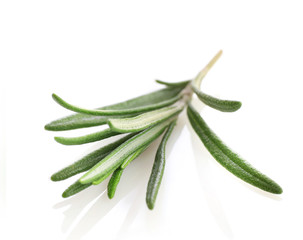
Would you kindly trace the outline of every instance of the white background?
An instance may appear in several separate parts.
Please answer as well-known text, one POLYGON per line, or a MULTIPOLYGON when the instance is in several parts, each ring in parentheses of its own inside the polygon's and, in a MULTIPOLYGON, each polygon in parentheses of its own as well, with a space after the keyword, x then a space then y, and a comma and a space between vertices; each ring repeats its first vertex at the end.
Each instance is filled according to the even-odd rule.
POLYGON ((166 239, 184 238, 189 239, 302 239, 303 192, 302 125, 303 40, 302 29, 303 18, 301 1, 130 1, 55 1, 10 1, 0 2, 0 80, 1 84, 0 167, 0 233, 2 239, 166 239), (78 177, 61 182, 51 182, 51 174, 111 140, 79 146, 63 146, 53 140, 53 136, 75 136, 94 131, 104 127, 53 133, 44 130, 44 124, 71 113, 55 103, 50 96, 54 92, 70 102, 84 107, 93 108, 125 100, 160 88, 153 80, 157 78, 169 81, 179 81, 194 77, 219 49, 223 49, 222 57, 203 81, 202 86, 205 92, 221 98, 241 100, 243 105, 239 111, 234 113, 224 113, 211 109, 194 99, 194 103, 210 126, 228 145, 254 166, 280 184, 285 192, 281 195, 268 194, 241 181, 228 172, 211 157, 193 131, 184 113, 180 118, 177 126, 168 144, 166 169, 155 208, 152 212, 145 206, 145 191, 158 141, 125 171, 113 200, 108 200, 105 183, 87 190, 69 199, 61 199, 61 192, 78 177))

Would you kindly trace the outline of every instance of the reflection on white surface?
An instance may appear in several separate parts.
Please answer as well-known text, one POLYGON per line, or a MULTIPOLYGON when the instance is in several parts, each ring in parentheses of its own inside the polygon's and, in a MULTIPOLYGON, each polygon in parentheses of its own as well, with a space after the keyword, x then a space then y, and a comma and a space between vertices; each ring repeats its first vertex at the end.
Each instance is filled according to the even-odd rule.
MULTIPOLYGON (((64 211, 64 220, 62 224, 62 231, 65 233, 71 228, 67 239, 81 239, 100 221, 121 201, 129 194, 133 192, 137 187, 136 183, 141 176, 135 176, 137 178, 127 179, 127 184, 120 183, 117 190, 116 196, 112 199, 108 199, 107 194, 106 187, 107 181, 97 186, 93 186, 86 190, 74 196, 70 199, 65 200, 59 203, 54 206, 55 209, 59 209, 68 205, 68 209, 64 211), (74 225, 75 220, 82 214, 79 221, 74 225)), ((125 219, 125 223, 121 227, 121 231, 126 228, 127 224, 131 224, 130 219, 134 219, 136 211, 130 211, 125 219)), ((143 200, 139 198, 135 198, 138 200, 132 204, 137 206, 131 210, 139 209, 137 204, 143 200)))

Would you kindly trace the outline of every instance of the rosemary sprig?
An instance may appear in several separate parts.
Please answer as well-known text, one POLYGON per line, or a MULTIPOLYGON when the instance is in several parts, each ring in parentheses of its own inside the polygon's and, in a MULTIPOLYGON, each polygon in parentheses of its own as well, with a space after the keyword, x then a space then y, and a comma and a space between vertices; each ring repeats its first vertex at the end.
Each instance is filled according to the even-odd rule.
POLYGON ((237 101, 223 100, 213 97, 200 90, 202 80, 222 54, 220 50, 215 56, 198 74, 193 80, 172 83, 156 80, 160 84, 165 86, 165 88, 119 103, 95 109, 86 109, 75 106, 66 102, 53 93, 54 100, 62 106, 78 113, 53 121, 45 126, 45 130, 62 131, 108 124, 108 128, 98 132, 78 137, 69 138, 63 137, 54 137, 57 142, 67 145, 76 145, 93 142, 124 133, 130 134, 83 157, 79 160, 51 176, 52 181, 61 181, 82 172, 87 172, 63 192, 62 197, 69 197, 93 185, 99 184, 111 175, 107 190, 109 198, 113 198, 122 175, 128 165, 142 153, 156 139, 164 132, 163 137, 156 154, 149 181, 147 185, 146 202, 149 209, 153 209, 161 183, 165 165, 165 150, 167 142, 182 110, 187 107, 187 115, 193 128, 209 152, 219 163, 236 176, 248 183, 265 191, 277 194, 282 193, 282 188, 272 180, 257 170, 229 149, 209 127, 190 102, 193 94, 208 106, 223 112, 232 112, 238 110, 241 106, 241 102, 237 101))

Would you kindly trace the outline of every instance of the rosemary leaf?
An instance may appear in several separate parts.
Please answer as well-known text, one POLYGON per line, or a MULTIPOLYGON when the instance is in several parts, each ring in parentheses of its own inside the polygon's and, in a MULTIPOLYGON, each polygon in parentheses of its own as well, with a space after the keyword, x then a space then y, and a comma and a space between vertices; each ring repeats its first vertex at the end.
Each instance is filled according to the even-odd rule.
POLYGON ((282 189, 279 185, 269 178, 254 168, 248 163, 227 147, 218 137, 208 126, 197 111, 189 103, 187 110, 187 114, 191 124, 193 128, 207 149, 216 160, 224 167, 236 176, 248 183, 259 188, 272 193, 278 194, 282 193, 282 189))
POLYGON ((224 100, 219 99, 206 94, 198 90, 194 87, 193 86, 193 90, 196 94, 199 99, 205 104, 217 110, 224 112, 232 112, 236 111, 240 108, 242 104, 238 101, 224 100))
POLYGON ((159 109, 145 113, 139 115, 131 118, 115 119, 110 119, 108 123, 110 127, 113 131, 124 133, 125 132, 136 132, 147 128, 158 123, 162 122, 171 117, 179 113, 183 110, 184 105, 180 105, 178 106, 171 106, 159 109))
POLYGON ((65 198, 69 197, 76 194, 77 193, 78 193, 83 190, 91 186, 92 185, 91 183, 87 184, 82 184, 78 181, 77 181, 71 185, 62 193, 62 197, 65 198))
POLYGON ((64 145, 77 145, 89 143, 105 139, 116 135, 121 134, 113 131, 109 128, 95 133, 94 133, 78 137, 69 137, 71 138, 65 137, 55 137, 55 140, 59 143, 60 143, 64 145))
POLYGON ((108 184, 107 189, 108 196, 111 200, 114 197, 118 183, 119 183, 121 177, 124 170, 125 169, 119 168, 115 170, 112 175, 108 184))
MULTIPOLYGON (((85 114, 77 113, 78 114, 73 114, 59 119, 51 122, 45 125, 45 129, 51 131, 63 131, 76 129, 90 127, 102 125, 106 124, 108 120, 109 116, 97 116, 85 114)), ((115 116, 111 116, 111 118, 120 118, 134 116, 132 115, 119 115, 115 116)))
POLYGON ((171 134, 176 123, 176 121, 173 121, 169 126, 166 132, 163 137, 161 142, 158 148, 153 166, 151 174, 149 180, 147 188, 146 198, 146 202, 149 209, 152 210, 154 207, 156 199, 162 179, 164 171, 165 165, 165 152, 166 144, 171 134))

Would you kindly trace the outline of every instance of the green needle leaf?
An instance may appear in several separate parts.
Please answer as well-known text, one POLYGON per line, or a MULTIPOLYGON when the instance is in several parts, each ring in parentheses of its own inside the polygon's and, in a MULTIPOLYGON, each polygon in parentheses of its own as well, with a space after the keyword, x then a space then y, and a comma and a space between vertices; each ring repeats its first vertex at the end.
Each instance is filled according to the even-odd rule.
POLYGON ((164 85, 168 87, 183 87, 183 88, 187 86, 190 82, 192 80, 188 80, 179 82, 167 82, 160 80, 154 80, 158 83, 164 85))
POLYGON ((119 168, 115 170, 112 175, 108 184, 107 189, 108 196, 111 200, 114 197, 118 183, 119 183, 121 177, 124 170, 125 169, 119 168))
POLYGON ((77 193, 78 193, 83 190, 91 186, 92 185, 91 183, 87 184, 82 184, 78 181, 77 181, 71 185, 62 193, 62 197, 65 198, 69 197, 76 194, 77 193))
POLYGON ((53 99, 60 105, 72 111, 87 114, 100 116, 122 115, 126 114, 139 113, 148 111, 171 105, 180 99, 182 97, 179 94, 182 88, 166 88, 161 90, 132 99, 122 103, 94 110, 86 109, 75 106, 68 103, 61 98, 55 94, 52 95, 53 99))
POLYGON ((101 161, 97 164, 89 171, 80 178, 80 182, 84 184, 90 183, 95 181, 105 176, 110 172, 112 172, 120 166, 128 156, 144 146, 155 140, 158 136, 159 137, 172 120, 169 120, 154 126, 139 133, 119 146, 101 161))
POLYGON ((236 176, 250 184, 266 191, 277 194, 283 193, 280 186, 272 180, 254 168, 248 163, 242 159, 235 153, 230 150, 217 136, 208 126, 196 110, 189 104, 187 110, 187 114, 191 124, 193 128, 205 146, 214 158, 224 167, 236 176))
POLYGON ((193 90, 201 101, 205 104, 217 110, 224 112, 232 112, 236 111, 240 108, 242 104, 238 101, 224 100, 219 99, 206 94, 194 88, 193 86, 193 90))
POLYGON ((160 122, 162 122, 171 117, 179 113, 183 110, 184 105, 180 105, 178 106, 171 106, 159 109, 145 113, 139 115, 131 118, 115 119, 110 119, 108 123, 110 127, 113 131, 124 133, 125 132, 136 132, 147 128, 160 122))
MULTIPOLYGON (((97 116, 85 114, 77 113, 78 114, 73 114, 69 116, 53 121, 45 125, 45 129, 47 130, 54 131, 63 131, 82 128, 97 126, 107 124, 107 123, 109 116, 97 116)), ((123 115, 117 116, 119 115, 115 116, 111 116, 111 118, 114 118, 129 117, 133 115, 123 115)))
POLYGON ((149 209, 152 210, 154 207, 156 199, 162 179, 164 171, 165 165, 165 152, 166 144, 171 134, 176 123, 176 120, 169 125, 169 126, 158 148, 153 166, 151 174, 149 180, 147 188, 146 198, 146 202, 149 209))
POLYGON ((116 148, 136 134, 132 133, 122 138, 95 151, 85 156, 79 160, 72 164, 64 168, 51 176, 51 180, 55 181, 59 181, 64 180, 79 173, 84 172, 90 169, 99 162, 116 148))
POLYGON ((213 108, 223 112, 233 112, 238 110, 241 106, 241 102, 238 101, 224 100, 219 99, 206 94, 199 90, 201 83, 202 80, 222 54, 222 51, 219 51, 211 61, 207 64, 205 68, 201 70, 195 79, 193 80, 191 85, 192 89, 196 94, 201 101, 207 105, 213 108))
POLYGON ((113 131, 109 128, 95 133, 94 133, 78 137, 69 137, 71 138, 63 137, 55 137, 55 140, 59 143, 63 144, 64 145, 77 145, 89 143, 105 139, 116 135, 121 134, 113 131))

